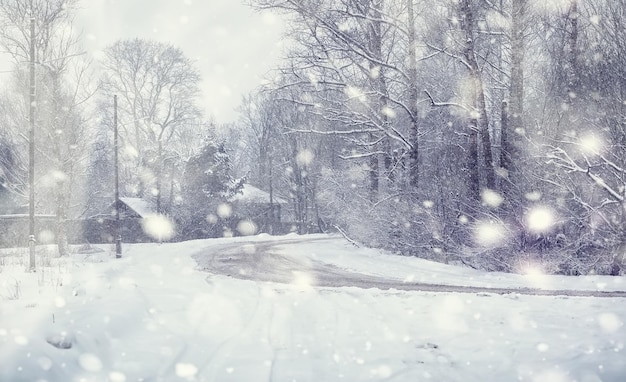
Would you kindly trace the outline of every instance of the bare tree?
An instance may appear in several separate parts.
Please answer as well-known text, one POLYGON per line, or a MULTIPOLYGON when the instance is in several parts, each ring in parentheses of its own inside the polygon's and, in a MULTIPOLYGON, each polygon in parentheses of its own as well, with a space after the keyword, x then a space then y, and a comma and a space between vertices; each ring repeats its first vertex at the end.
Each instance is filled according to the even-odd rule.
POLYGON ((419 176, 418 161, 418 140, 417 84, 415 26, 408 27, 410 22, 416 23, 416 17, 405 17, 407 6, 406 1, 354 0, 343 2, 328 0, 313 4, 296 1, 259 0, 253 3, 259 7, 283 10, 295 16, 289 35, 299 43, 291 53, 288 63, 280 71, 283 80, 279 86, 299 89, 292 101, 324 122, 317 126, 325 130, 313 129, 308 132, 335 136, 344 139, 353 149, 342 158, 366 162, 370 169, 369 181, 373 199, 377 198, 381 183, 395 176, 391 173, 406 169, 415 187, 419 176), (410 166, 398 166, 394 150, 410 154, 410 166))
MULTIPOLYGON (((56 240, 60 255, 68 255, 67 221, 71 208, 78 204, 80 185, 78 181, 86 166, 85 142, 89 142, 88 120, 89 114, 87 101, 93 94, 94 89, 89 87, 89 63, 82 60, 80 46, 71 22, 71 15, 77 1, 50 1, 30 0, 26 1, 0 1, 0 14, 5 24, 0 37, 3 47, 13 57, 16 69, 15 73, 14 94, 21 94, 22 100, 13 98, 9 101, 26 116, 29 106, 31 110, 30 120, 37 128, 32 134, 38 138, 32 143, 33 135, 28 140, 37 158, 32 174, 38 181, 32 185, 38 195, 36 208, 42 213, 53 212, 56 216, 56 240), (38 74, 29 80, 24 76, 23 64, 27 61, 34 65, 32 73, 38 74), (31 97, 35 96, 35 103, 27 98, 25 90, 31 87, 31 97), (36 103, 37 114, 32 113, 36 103), (44 195, 53 196, 47 199, 44 195), (36 87, 37 93, 32 92, 36 87)), ((13 189, 26 191, 26 179, 25 174, 18 175, 13 169, 11 179, 16 182, 13 189)), ((25 118, 19 119, 15 122, 6 121, 9 129, 19 128, 25 118)), ((15 132, 16 144, 22 147, 20 134, 15 132)), ((26 150, 20 150, 22 158, 26 158, 26 150)), ((25 163, 27 159, 20 159, 17 163, 25 163)))
POLYGON ((156 199, 156 210, 162 212, 163 179, 169 151, 174 150, 182 135, 193 134, 193 128, 198 126, 197 122, 200 118, 200 112, 197 106, 198 88, 200 76, 198 71, 180 49, 167 44, 139 39, 119 41, 106 50, 106 59, 104 63, 105 75, 102 82, 104 92, 110 100, 115 93, 120 97, 119 107, 121 127, 121 138, 125 143, 128 152, 133 153, 125 165, 130 177, 126 182, 132 182, 136 185, 132 191, 142 197, 151 186, 156 199))

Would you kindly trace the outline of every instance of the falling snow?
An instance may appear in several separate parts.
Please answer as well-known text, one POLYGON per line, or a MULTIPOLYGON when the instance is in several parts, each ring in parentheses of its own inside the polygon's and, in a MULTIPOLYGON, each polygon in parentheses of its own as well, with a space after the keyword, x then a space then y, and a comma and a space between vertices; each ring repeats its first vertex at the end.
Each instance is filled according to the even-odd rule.
POLYGON ((483 204, 489 207, 494 208, 498 208, 504 201, 504 199, 502 195, 495 191, 488 189, 484 189, 481 194, 481 196, 483 204))
MULTIPOLYGON (((365 278, 380 274, 390 280, 427 283, 495 287, 537 287, 538 281, 529 275, 493 274, 355 247, 340 237, 290 235, 283 237, 260 235, 255 237, 127 246, 122 259, 114 260, 110 247, 102 246, 103 252, 60 259, 37 275, 23 272, 21 257, 4 256, 0 292, 0 381, 67 381, 76 380, 123 382, 145 380, 222 381, 280 380, 367 381, 371 380, 420 381, 593 381, 622 382, 625 373, 626 308, 619 298, 525 296, 516 294, 417 292, 346 287, 316 287, 316 277, 305 266, 317 261, 333 264, 334 269, 359 271, 365 278), (212 254, 240 245, 245 253, 262 256, 271 244, 279 256, 305 261, 303 268, 284 283, 250 281, 201 271, 191 255, 210 261, 212 254), (64 330, 72 346, 64 349, 52 348, 45 338, 64 330), (7 299, 7 280, 19 280, 23 293, 18 299, 7 299)), ((541 275, 542 289, 626 290, 626 284, 621 279, 598 276, 577 278, 541 275)))
POLYGON ((546 232, 552 229, 556 222, 555 214, 550 208, 542 206, 534 207, 526 214, 526 220, 527 228, 531 231, 537 233, 541 233, 546 232))
POLYGON ((152 215, 148 216, 142 220, 142 227, 145 233, 152 238, 161 241, 166 241, 170 239, 174 236, 176 232, 174 223, 168 217, 158 214, 160 215, 152 215))
POLYGON ((499 222, 487 221, 482 222, 478 222, 475 226, 475 235, 474 239, 477 244, 484 247, 495 247, 499 246, 503 244, 507 238, 507 230, 504 224, 499 222))

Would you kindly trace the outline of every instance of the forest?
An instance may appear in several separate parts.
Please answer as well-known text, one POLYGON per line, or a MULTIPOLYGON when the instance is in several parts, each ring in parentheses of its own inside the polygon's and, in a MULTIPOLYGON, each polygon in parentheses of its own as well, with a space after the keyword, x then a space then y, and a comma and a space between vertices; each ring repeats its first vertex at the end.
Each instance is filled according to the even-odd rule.
POLYGON ((623 274, 626 270, 626 0, 247 0, 258 12, 272 12, 285 20, 284 57, 260 88, 243 97, 236 122, 217 123, 201 109, 200 71, 181 49, 164 42, 134 38, 117 41, 96 58, 82 54, 80 33, 71 21, 79 0, 0 0, 0 44, 14 67, 0 94, 0 203, 7 215, 29 203, 29 192, 34 192, 36 214, 55 217, 54 239, 61 255, 68 253, 67 227, 71 220, 110 217, 113 192, 114 153, 119 151, 120 195, 148 199, 157 214, 165 216, 177 226, 174 241, 238 233, 230 228, 238 217, 224 212, 224 205, 247 183, 269 193, 269 208, 255 218, 268 234, 338 232, 356 245, 387 249, 391 252, 492 271, 521 272, 532 266, 557 275, 623 274), (274 200, 286 200, 279 220, 274 200), (119 127, 119 146, 114 145, 113 124, 119 127), (29 150, 34 150, 34 170, 29 172, 29 150), (119 96, 117 113, 113 107, 113 96, 119 96))

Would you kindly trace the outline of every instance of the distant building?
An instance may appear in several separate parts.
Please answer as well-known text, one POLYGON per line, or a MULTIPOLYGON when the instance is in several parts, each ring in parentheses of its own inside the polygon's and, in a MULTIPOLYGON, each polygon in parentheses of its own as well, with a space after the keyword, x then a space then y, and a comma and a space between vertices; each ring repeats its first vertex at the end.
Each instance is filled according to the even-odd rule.
MULTIPOLYGON (((144 233, 141 223, 142 219, 156 213, 150 202, 142 198, 128 197, 120 197, 118 206, 120 213, 120 233, 122 237, 122 242, 150 242, 154 240, 144 233)), ((82 224, 82 240, 91 243, 115 243, 116 221, 116 204, 112 203, 106 210, 79 222, 82 224)))
MULTIPOLYGON (((120 197, 119 200, 120 215, 120 219, 133 218, 144 218, 156 214, 156 210, 153 207, 150 202, 146 200, 141 198, 131 197, 120 197)), ((115 217, 114 213, 115 209, 115 204, 112 204, 113 217, 115 217)))
MULTIPOLYGON (((28 245, 30 217, 28 213, 14 213, 10 214, 4 214, 0 215, 0 247, 24 247, 28 245)), ((56 232, 56 215, 35 214, 35 236, 39 243, 49 243, 54 237, 54 232, 56 232)))
POLYGON ((244 184, 242 190, 228 201, 232 204, 234 217, 240 220, 248 220, 254 223, 257 227, 257 231, 273 234, 284 233, 283 224, 281 220, 281 211, 289 202, 275 195, 270 196, 270 193, 262 190, 249 184, 244 184))

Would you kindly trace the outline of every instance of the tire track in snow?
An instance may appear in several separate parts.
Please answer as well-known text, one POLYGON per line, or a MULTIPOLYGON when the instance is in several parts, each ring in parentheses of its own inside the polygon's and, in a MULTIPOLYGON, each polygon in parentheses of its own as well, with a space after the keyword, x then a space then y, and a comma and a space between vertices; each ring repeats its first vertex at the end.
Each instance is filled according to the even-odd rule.
POLYGON ((316 287, 355 287, 365 289, 375 288, 383 290, 398 290, 443 293, 498 294, 514 294, 544 296, 599 297, 609 297, 626 298, 626 291, 568 290, 528 288, 504 288, 405 282, 357 273, 304 257, 288 256, 276 252, 276 248, 286 244, 308 243, 334 239, 329 238, 304 239, 300 238, 291 240, 236 242, 199 252, 193 255, 202 270, 241 279, 292 284, 297 274, 310 275, 316 287))

